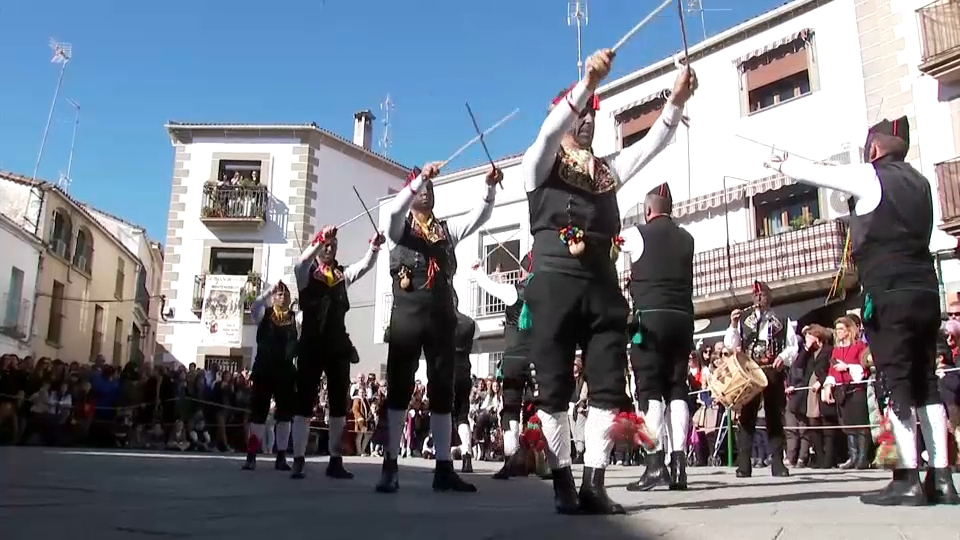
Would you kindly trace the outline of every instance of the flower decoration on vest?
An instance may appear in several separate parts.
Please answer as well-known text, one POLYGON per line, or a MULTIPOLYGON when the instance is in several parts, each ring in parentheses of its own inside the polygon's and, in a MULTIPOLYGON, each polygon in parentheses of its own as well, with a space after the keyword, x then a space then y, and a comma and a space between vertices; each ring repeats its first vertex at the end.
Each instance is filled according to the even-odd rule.
POLYGON ((610 258, 614 262, 618 260, 623 246, 626 240, 621 236, 617 236, 613 237, 611 241, 610 258))
POLYGON ((616 417, 613 424, 610 429, 610 435, 612 440, 616 442, 632 444, 650 451, 654 449, 656 444, 656 436, 650 432, 649 428, 642 417, 631 411, 625 411, 619 413, 616 417))
POLYGON ((559 235, 560 241, 566 244, 570 253, 576 257, 580 257, 584 253, 586 245, 584 239, 584 232, 578 227, 571 224, 560 230, 559 235))
POLYGON ((546 440, 543 434, 541 423, 539 417, 535 415, 531 415, 528 419, 521 437, 521 443, 523 447, 534 452, 539 452, 545 450, 546 446, 546 440))

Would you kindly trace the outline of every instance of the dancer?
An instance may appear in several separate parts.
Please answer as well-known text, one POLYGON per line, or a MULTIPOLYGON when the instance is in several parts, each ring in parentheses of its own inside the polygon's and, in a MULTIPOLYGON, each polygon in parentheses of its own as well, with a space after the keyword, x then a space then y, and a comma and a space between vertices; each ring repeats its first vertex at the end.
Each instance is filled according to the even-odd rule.
POLYGON ((425 356, 428 380, 427 395, 430 411, 430 426, 434 439, 437 459, 432 487, 438 491, 476 491, 475 486, 464 481, 457 475, 451 459, 452 411, 454 399, 455 333, 457 319, 453 301, 453 279, 457 266, 455 247, 461 240, 477 231, 490 217, 495 199, 495 187, 502 179, 503 173, 493 166, 487 175, 485 195, 479 205, 467 215, 440 221, 433 216, 434 196, 432 179, 439 174, 438 164, 430 163, 421 171, 416 169, 409 175, 409 184, 391 201, 388 230, 391 274, 394 278, 387 365, 387 412, 389 444, 385 452, 381 477, 376 487, 378 492, 393 493, 399 490, 397 457, 400 451, 406 414, 421 353, 425 356))
POLYGON ((595 116, 599 101, 594 92, 610 70, 614 54, 610 49, 597 52, 588 59, 584 79, 558 96, 533 145, 525 152, 521 163, 530 212, 530 230, 534 237, 532 277, 525 288, 525 300, 531 316, 530 358, 536 365, 539 386, 538 413, 548 445, 548 459, 553 472, 556 510, 561 513, 623 514, 624 508, 610 500, 605 487, 605 470, 613 442, 609 433, 619 409, 633 410, 626 392, 624 345, 629 308, 621 292, 615 265, 621 223, 616 194, 618 189, 631 179, 667 145, 681 119, 681 109, 698 84, 693 70, 683 67, 660 116, 644 139, 614 155, 600 160, 592 152, 595 116), (568 403, 574 391, 573 365, 578 344, 585 352, 585 375, 589 385, 589 406, 585 428, 585 464, 579 496, 571 470, 570 428, 567 416, 568 403))
POLYGON ((786 404, 785 383, 786 371, 797 356, 798 348, 797 338, 789 319, 781 320, 770 307, 772 292, 766 283, 756 281, 753 288, 754 304, 747 313, 735 308, 730 315, 731 323, 724 336, 724 346, 731 350, 740 349, 762 368, 768 383, 762 392, 743 406, 740 412, 737 438, 738 444, 736 477, 742 478, 752 477, 752 466, 751 457, 758 415, 761 405, 764 407, 767 436, 772 455, 771 474, 776 477, 786 477, 790 474, 784 463, 785 440, 784 419, 786 404))
POLYGON ((470 399, 473 386, 470 357, 474 341, 479 331, 475 321, 458 310, 458 297, 454 290, 453 297, 457 320, 455 334, 454 400, 453 417, 460 442, 461 464, 461 473, 473 473, 472 460, 472 435, 469 423, 470 399))
POLYGON ((309 438, 309 419, 312 417, 323 375, 327 375, 329 416, 328 447, 330 458, 326 471, 327 476, 339 479, 353 479, 353 474, 344 468, 341 451, 342 439, 349 399, 350 367, 357 354, 345 327, 345 316, 350 307, 347 288, 374 267, 380 247, 386 239, 379 233, 371 237, 369 249, 361 260, 347 267, 341 266, 337 260, 338 243, 336 227, 327 226, 320 231, 302 254, 294 268, 299 290, 299 302, 303 315, 299 348, 296 393, 296 408, 293 423, 294 466, 291 478, 304 479, 305 453, 309 438))
POLYGON ((276 440, 277 452, 274 469, 285 471, 291 470, 286 460, 286 451, 290 436, 294 405, 296 368, 294 364, 297 348, 299 314, 290 310, 291 300, 288 287, 281 281, 254 300, 251 307, 251 315, 257 326, 257 352, 251 375, 252 384, 251 411, 246 461, 242 470, 254 470, 256 466, 256 455, 262 450, 269 452, 273 448, 262 448, 272 398, 276 399, 276 440))
POLYGON ((939 395, 936 368, 936 350, 940 324, 940 295, 937 275, 929 247, 933 226, 934 215, 930 181, 905 161, 909 148, 909 124, 906 116, 893 121, 883 120, 869 129, 864 148, 864 163, 839 166, 800 163, 786 155, 774 157, 767 166, 801 182, 850 194, 851 255, 864 293, 864 304, 861 312, 874 363, 888 393, 889 417, 900 458, 899 468, 894 470, 892 482, 878 492, 863 495, 860 500, 865 504, 888 506, 960 503, 952 478, 948 455, 947 416, 939 395), (921 485, 915 433, 918 418, 931 465, 921 485))
POLYGON ((628 491, 647 491, 661 484, 668 485, 673 490, 685 490, 687 486, 686 451, 690 419, 687 377, 690 352, 693 348, 694 319, 693 284, 694 239, 687 231, 676 224, 671 217, 673 202, 669 186, 663 183, 645 196, 645 223, 623 231, 624 251, 628 252, 632 262, 630 288, 635 314, 634 323, 638 328, 632 340, 631 355, 638 406, 651 433, 659 434, 664 417, 664 401, 667 405, 670 457, 670 469, 666 468, 662 437, 658 437, 658 451, 645 454, 646 469, 638 481, 627 486, 628 491))

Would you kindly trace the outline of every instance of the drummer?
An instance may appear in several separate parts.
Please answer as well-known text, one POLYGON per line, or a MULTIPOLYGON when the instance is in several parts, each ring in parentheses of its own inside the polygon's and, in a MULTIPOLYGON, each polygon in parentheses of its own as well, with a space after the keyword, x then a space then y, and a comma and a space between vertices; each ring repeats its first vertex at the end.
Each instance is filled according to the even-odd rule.
POLYGON ((749 478, 752 474, 751 454, 759 409, 764 406, 769 445, 772 454, 771 472, 774 477, 788 477, 789 472, 784 464, 785 432, 783 423, 786 404, 785 387, 785 373, 797 355, 798 345, 793 323, 788 319, 780 319, 770 307, 771 293, 769 285, 756 280, 753 289, 754 304, 746 311, 735 309, 730 314, 731 323, 724 336, 724 346, 732 350, 739 349, 748 357, 762 367, 768 383, 763 392, 742 406, 739 419, 737 467, 736 474, 738 478, 749 478))

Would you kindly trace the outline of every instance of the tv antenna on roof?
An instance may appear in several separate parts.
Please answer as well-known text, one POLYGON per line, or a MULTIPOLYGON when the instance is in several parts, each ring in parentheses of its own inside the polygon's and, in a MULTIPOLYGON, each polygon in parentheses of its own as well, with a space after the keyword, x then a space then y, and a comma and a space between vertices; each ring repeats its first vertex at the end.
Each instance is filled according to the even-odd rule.
POLYGON ((583 75, 582 42, 582 27, 588 25, 588 11, 587 0, 568 0, 567 19, 568 26, 576 25, 577 35, 577 59, 578 79, 582 79, 583 75))
POLYGON ((388 93, 385 99, 380 105, 380 108, 383 113, 382 117, 383 133, 378 142, 378 144, 381 148, 385 156, 392 143, 390 132, 391 122, 391 113, 394 108, 394 103, 388 93))
POLYGON ((720 11, 728 12, 733 10, 728 8, 706 9, 703 5, 703 0, 686 0, 686 11, 689 13, 698 12, 699 14, 704 41, 708 38, 705 22, 705 12, 722 12, 720 11))
POLYGON ((58 100, 64 77, 66 66, 72 58, 72 46, 67 43, 61 43, 52 38, 49 41, 49 46, 53 52, 52 63, 60 63, 61 67, 54 95, 49 112, 42 138, 41 143, 32 177, 32 180, 36 180, 39 170, 50 127, 58 100))
POLYGON ((80 122, 80 106, 74 99, 67 98, 68 103, 75 109, 75 117, 66 173, 60 175, 58 186, 65 191, 68 190, 72 182, 72 166, 73 160, 78 127, 80 122))

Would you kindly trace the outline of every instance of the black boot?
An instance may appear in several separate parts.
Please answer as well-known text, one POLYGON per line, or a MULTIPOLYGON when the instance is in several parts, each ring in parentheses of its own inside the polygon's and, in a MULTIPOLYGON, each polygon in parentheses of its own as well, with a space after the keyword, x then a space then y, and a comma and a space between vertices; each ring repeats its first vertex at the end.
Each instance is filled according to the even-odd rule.
POLYGON ((354 478, 354 474, 346 469, 343 464, 343 458, 339 456, 335 457, 330 457, 326 471, 326 476, 337 479, 350 479, 354 478))
POLYGON ((574 479, 570 466, 559 469, 552 470, 553 481, 552 479, 555 496, 555 508, 558 513, 568 515, 577 514, 580 510, 580 501, 578 496, 574 479))
POLYGON ((626 514, 624 508, 610 499, 605 488, 605 469, 597 469, 590 467, 584 467, 582 482, 578 497, 579 501, 580 514, 605 515, 626 514))
POLYGON ((750 478, 752 475, 752 468, 751 455, 753 444, 753 436, 750 435, 742 428, 737 431, 737 445, 738 446, 736 476, 738 478, 750 478))
POLYGON ((462 456, 461 473, 469 474, 474 472, 472 465, 472 458, 471 454, 465 454, 462 456))
POLYGON ((381 476, 375 488, 378 493, 395 493, 399 490, 398 471, 398 464, 396 458, 392 459, 386 454, 382 465, 381 476))
POLYGON ((669 490, 687 490, 686 457, 683 451, 675 451, 671 453, 669 490))
POLYGON ((633 492, 648 491, 658 486, 670 484, 670 472, 667 468, 665 462, 665 453, 662 451, 652 453, 648 453, 645 457, 645 462, 646 468, 639 479, 635 482, 627 485, 626 490, 633 492))
POLYGON ((256 453, 248 452, 246 458, 244 465, 242 466, 242 470, 246 470, 250 471, 255 470, 256 466, 256 453))
POLYGON ((433 490, 443 492, 451 491, 456 492, 476 492, 477 490, 474 485, 463 480, 455 471, 452 461, 437 461, 435 466, 433 484, 433 490))
POLYGON ((275 464, 275 469, 281 471, 290 471, 291 469, 286 460, 286 452, 278 452, 276 457, 275 464))
POLYGON ((527 454, 526 450, 521 448, 516 451, 512 456, 505 457, 503 465, 499 471, 493 475, 493 479, 504 480, 514 477, 524 477, 529 475, 527 464, 527 454))
POLYGON ((304 479, 305 477, 304 466, 305 468, 305 458, 301 456, 302 457, 294 457, 293 465, 291 475, 291 479, 304 479))
POLYGON ((879 491, 862 495, 859 500, 865 504, 879 506, 925 506, 927 502, 919 477, 918 469, 894 469, 893 474, 893 480, 886 486, 879 491))
POLYGON ((854 469, 858 460, 857 451, 858 451, 856 437, 855 435, 846 435, 848 459, 838 467, 843 470, 849 470, 854 469))
POLYGON ((927 472, 923 482, 923 491, 925 496, 929 503, 941 505, 955 505, 960 504, 960 497, 954 484, 952 478, 952 468, 937 469, 931 468, 927 472))
POLYGON ((869 454, 870 452, 870 440, 866 434, 858 434, 856 437, 857 455, 857 459, 854 467, 859 470, 866 470, 870 468, 869 454))

